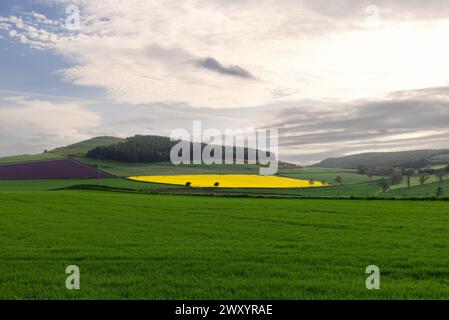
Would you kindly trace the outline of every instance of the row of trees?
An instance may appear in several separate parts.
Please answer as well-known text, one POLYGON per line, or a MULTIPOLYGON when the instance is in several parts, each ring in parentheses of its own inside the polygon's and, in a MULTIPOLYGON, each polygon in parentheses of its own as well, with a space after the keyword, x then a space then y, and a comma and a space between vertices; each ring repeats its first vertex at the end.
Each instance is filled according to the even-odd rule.
MULTIPOLYGON (((400 184, 406 179, 407 187, 411 187, 411 182, 413 177, 417 178, 420 185, 424 185, 432 176, 436 177, 438 181, 442 182, 446 176, 449 176, 449 165, 443 168, 435 169, 429 168, 419 169, 407 168, 363 167, 358 168, 359 173, 368 175, 369 178, 371 178, 375 175, 383 176, 389 178, 382 178, 379 182, 379 186, 383 192, 387 192, 391 187, 392 185, 396 185, 400 184)), ((443 192, 442 188, 436 191, 438 195, 443 192)))

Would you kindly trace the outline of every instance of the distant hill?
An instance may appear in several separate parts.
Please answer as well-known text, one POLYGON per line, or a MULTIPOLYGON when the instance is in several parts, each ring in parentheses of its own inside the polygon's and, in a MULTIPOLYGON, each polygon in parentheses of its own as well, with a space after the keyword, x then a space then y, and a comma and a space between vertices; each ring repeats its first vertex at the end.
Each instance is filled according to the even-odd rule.
POLYGON ((320 167, 333 168, 356 169, 361 166, 370 167, 368 166, 395 167, 421 168, 430 165, 447 164, 449 161, 449 150, 418 150, 414 151, 392 152, 365 153, 352 155, 336 158, 328 158, 313 166, 320 167))
POLYGON ((126 139, 119 138, 115 137, 105 136, 99 136, 86 140, 64 147, 57 148, 47 152, 51 153, 58 154, 66 156, 83 156, 87 154, 89 150, 91 150, 97 147, 104 146, 108 146, 112 145, 126 141, 126 139))
POLYGON ((65 147, 60 147, 52 150, 37 154, 27 154, 3 157, 0 158, 0 163, 18 163, 35 161, 39 161, 61 159, 67 156, 84 157, 88 151, 96 147, 101 146, 107 146, 125 141, 125 139, 114 137, 104 136, 100 136, 72 144, 65 147))

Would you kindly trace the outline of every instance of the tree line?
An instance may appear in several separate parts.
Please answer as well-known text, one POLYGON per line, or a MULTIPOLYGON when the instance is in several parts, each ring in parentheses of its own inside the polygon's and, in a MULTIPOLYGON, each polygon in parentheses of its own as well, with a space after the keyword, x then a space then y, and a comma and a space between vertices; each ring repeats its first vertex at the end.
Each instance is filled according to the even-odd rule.
MULTIPOLYGON (((440 183, 449 175, 449 164, 446 166, 438 169, 428 168, 421 168, 419 169, 402 167, 398 168, 394 167, 379 167, 359 166, 358 173, 367 175, 371 179, 374 175, 386 177, 388 178, 382 178, 379 182, 379 186, 385 194, 389 190, 391 186, 401 184, 405 180, 407 184, 407 187, 411 187, 411 182, 413 177, 417 178, 420 185, 423 185, 434 175, 440 183)), ((437 190, 437 196, 442 196, 444 191, 440 185, 437 190)))

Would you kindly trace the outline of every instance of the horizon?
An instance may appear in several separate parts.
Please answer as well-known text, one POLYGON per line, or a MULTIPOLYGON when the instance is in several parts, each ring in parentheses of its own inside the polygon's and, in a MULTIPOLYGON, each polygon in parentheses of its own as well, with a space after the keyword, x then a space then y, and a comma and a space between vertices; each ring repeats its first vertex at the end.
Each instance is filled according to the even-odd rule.
MULTIPOLYGON (((331 159, 335 159, 354 156, 361 155, 373 154, 394 153, 412 152, 427 151, 449 151, 449 148, 443 148, 441 149, 415 149, 392 151, 377 151, 373 152, 353 153, 342 155, 340 156, 324 158, 312 163, 303 163, 295 161, 290 161, 283 159, 279 158, 278 161, 280 162, 289 163, 306 167, 314 166, 326 160, 331 159)), ((113 136, 93 136, 86 139, 65 145, 57 146, 53 148, 47 148, 42 151, 42 153, 47 152, 51 153, 52 151, 69 147, 75 144, 81 143, 92 139, 99 138, 117 138, 125 140, 132 137, 137 136, 146 136, 141 134, 134 134, 125 137, 113 136)), ((34 155, 29 153, 23 153, 19 154, 4 155, 0 154, 0 158, 5 158, 15 156, 34 155)), ((154 136, 166 138, 170 138, 169 136, 155 135, 148 135, 150 136, 154 136)), ((220 144, 224 147, 230 146, 225 144, 220 144)), ((187 140, 191 142, 193 140, 187 140)))

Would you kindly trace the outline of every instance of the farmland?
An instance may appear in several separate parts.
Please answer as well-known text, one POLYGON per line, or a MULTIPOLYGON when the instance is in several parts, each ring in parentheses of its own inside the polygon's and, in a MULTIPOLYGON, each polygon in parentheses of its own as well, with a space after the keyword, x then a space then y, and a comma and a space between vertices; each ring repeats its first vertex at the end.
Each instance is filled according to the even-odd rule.
POLYGON ((281 168, 275 177, 258 177, 259 166, 253 165, 187 165, 175 166, 168 162, 145 163, 128 163, 119 161, 90 159, 79 155, 103 138, 37 155, 6 158, 0 166, 0 201, 2 208, 0 215, 0 299, 410 299, 449 299, 449 278, 447 270, 449 242, 446 226, 449 222, 449 201, 407 201, 403 198, 434 198, 437 187, 449 192, 449 179, 439 183, 433 175, 422 185, 414 176, 409 189, 404 181, 383 193, 378 183, 386 176, 360 174, 355 170, 335 168, 303 167, 281 168), (82 290, 70 291, 65 288, 65 267, 73 264, 80 266, 82 290), (373 263, 381 269, 381 291, 368 291, 365 287, 365 268, 373 263), (365 199, 369 197, 402 199, 398 201, 384 200, 347 200, 351 198, 365 199), (131 176, 145 176, 140 179, 130 180, 131 176), (192 182, 189 188, 185 186, 185 180, 192 182))
POLYGON ((33 191, 44 191, 65 188, 78 185, 98 185, 115 188, 132 189, 138 190, 147 189, 156 189, 179 188, 178 186, 174 186, 133 181, 119 178, 108 178, 99 180, 95 179, 44 179, 22 180, 0 180, 0 192, 18 191, 22 192, 33 191))
MULTIPOLYGON (((0 191, 12 191, 51 190, 80 185, 99 185, 107 187, 138 190, 150 190, 157 191, 163 189, 183 190, 183 193, 190 193, 182 185, 167 184, 176 174, 193 175, 208 175, 212 178, 222 174, 230 175, 257 174, 259 167, 252 165, 237 165, 229 166, 221 165, 207 166, 195 165, 175 166, 169 163, 132 164, 110 161, 101 162, 101 171, 107 174, 115 174, 119 177, 109 178, 102 174, 98 180, 94 161, 87 161, 81 162, 89 166, 89 175, 82 179, 30 179, 0 180, 0 191), (130 173, 141 175, 150 173, 163 176, 164 181, 153 181, 159 183, 132 181, 126 178, 130 173)), ((394 185, 387 193, 382 193, 379 182, 382 177, 377 176, 369 177, 358 173, 353 170, 332 169, 311 167, 296 169, 281 169, 278 174, 279 177, 298 179, 300 184, 302 179, 305 184, 303 188, 257 188, 257 184, 249 188, 220 188, 221 193, 275 196, 285 196, 323 198, 346 198, 355 197, 359 198, 374 197, 400 198, 419 197, 435 197, 437 187, 442 186, 444 196, 449 196, 449 179, 441 183, 435 182, 436 178, 432 177, 423 185, 417 185, 412 181, 412 185, 409 189, 403 182, 399 185, 394 185), (323 183, 329 184, 326 188, 316 188, 323 183), (314 180, 314 187, 310 189, 309 180, 314 180), (334 182, 337 176, 342 179, 341 183, 334 182)), ((204 191, 208 193, 212 193, 213 182, 204 191)), ((202 188, 195 188, 195 193, 199 192, 202 188)))
POLYGON ((443 196, 449 196, 449 180, 446 180, 442 182, 437 182, 429 183, 422 185, 418 185, 408 188, 394 189, 387 193, 387 195, 392 195, 400 197, 428 197, 434 195, 436 190, 440 187, 442 188, 443 192, 447 192, 443 196))
POLYGON ((206 175, 175 175, 153 176, 144 176, 128 177, 130 180, 137 181, 169 184, 178 185, 188 185, 192 187, 204 187, 227 188, 255 188, 259 189, 268 188, 304 188, 323 187, 328 185, 321 182, 310 181, 274 176, 265 176, 245 174, 235 175, 213 175, 210 174, 206 175))
POLYGON ((441 202, 257 199, 128 194, 94 191, 54 191, 50 192, 1 192, 2 213, 0 217, 0 236, 1 248, 0 299, 86 299, 97 298, 173 299, 177 298, 196 299, 335 299, 449 298, 449 277, 447 273, 449 240, 446 226, 449 222, 449 203, 441 202), (365 287, 365 267, 371 264, 379 265, 381 272, 381 291, 368 291, 365 287), (65 289, 65 267, 70 264, 78 264, 81 272, 81 290, 71 291, 65 289))
POLYGON ((359 174, 354 170, 335 169, 312 167, 306 167, 298 169, 283 169, 279 170, 278 175, 298 179, 310 180, 311 179, 315 181, 324 181, 331 184, 335 184, 335 180, 338 176, 342 178, 342 184, 348 185, 349 184, 353 184, 362 183, 379 180, 381 177, 374 176, 370 179, 365 175, 359 174))
POLYGON ((36 161, 52 160, 56 159, 60 159, 63 157, 62 156, 58 154, 48 153, 41 153, 43 154, 31 155, 23 155, 4 157, 0 158, 0 164, 15 163, 21 162, 36 161))
MULTIPOLYGON (((196 174, 204 174, 208 173, 213 174, 236 174, 241 173, 256 174, 259 172, 259 168, 254 165, 213 165, 209 166, 203 165, 180 165, 176 166, 169 162, 143 163, 131 163, 109 160, 101 160, 101 170, 105 171, 116 176, 122 177, 133 176, 156 175, 196 174)), ((75 158, 76 160, 92 166, 96 166, 98 160, 86 158, 75 158)))
POLYGON ((88 166, 76 161, 67 159, 59 159, 57 160, 37 161, 21 163, 4 164, 0 165, 0 179, 4 180, 27 179, 63 179, 86 178, 93 178, 99 176, 103 178, 110 177, 110 175, 96 170, 88 166))

